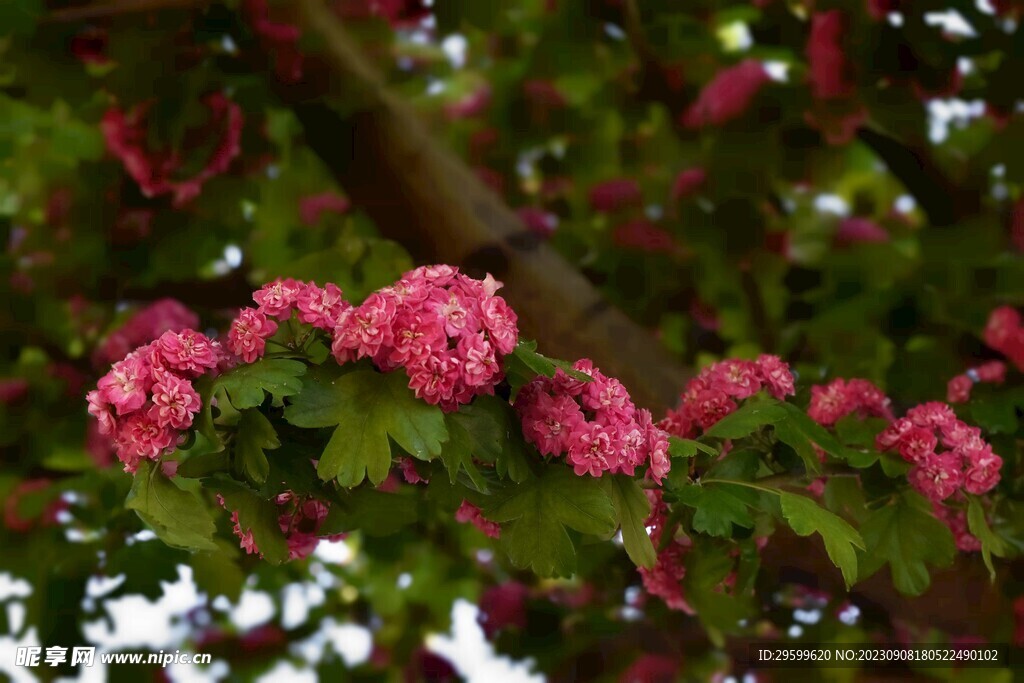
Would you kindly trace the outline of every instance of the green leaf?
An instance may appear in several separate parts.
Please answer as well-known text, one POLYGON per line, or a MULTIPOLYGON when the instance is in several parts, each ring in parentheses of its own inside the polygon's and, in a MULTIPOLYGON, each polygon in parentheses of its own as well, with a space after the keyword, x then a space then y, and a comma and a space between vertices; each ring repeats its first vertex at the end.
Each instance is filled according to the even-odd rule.
POLYGON ((141 519, 167 544, 175 547, 200 550, 215 550, 216 546, 213 540, 215 525, 208 508, 198 493, 198 483, 193 480, 169 480, 163 473, 159 464, 144 459, 139 465, 131 489, 125 503, 126 508, 135 510, 141 519))
MULTIPOLYGON (((838 441, 829 431, 809 417, 804 411, 794 405, 784 402, 779 404, 787 414, 786 423, 797 433, 835 457, 842 457, 844 450, 842 446, 838 441)), ((818 460, 815 455, 815 463, 818 460)))
POLYGON ((843 519, 821 507, 807 497, 780 491, 780 502, 783 516, 794 531, 801 536, 808 536, 816 532, 821 536, 830 559, 842 572, 848 589, 857 579, 857 557, 855 548, 864 549, 865 543, 858 532, 843 519))
POLYGON ((264 499, 255 491, 236 481, 226 477, 219 476, 214 479, 214 486, 223 498, 227 510, 238 513, 238 522, 241 529, 251 531, 256 546, 264 559, 273 564, 279 564, 287 559, 289 554, 287 541, 279 525, 280 509, 273 500, 264 499))
POLYGON ((440 409, 417 399, 406 385, 407 379, 403 373, 380 374, 372 370, 359 370, 342 376, 329 384, 310 383, 303 392, 293 397, 284 417, 293 425, 306 428, 337 426, 319 461, 318 472, 323 480, 337 479, 342 486, 355 487, 367 477, 377 486, 386 478, 391 464, 391 451, 389 437, 408 453, 422 460, 428 460, 441 453, 441 444, 448 439, 444 416, 440 409))
POLYGON ((499 440, 501 448, 495 461, 495 471, 501 477, 507 477, 516 483, 521 482, 532 476, 531 459, 540 459, 534 448, 525 441, 518 417, 509 403, 496 397, 483 396, 477 398, 469 408, 487 411, 499 425, 499 440))
POLYGON ((733 532, 733 524, 746 528, 753 528, 754 521, 747 509, 749 495, 743 487, 724 484, 713 483, 705 485, 690 485, 676 490, 680 502, 696 510, 692 523, 694 530, 714 536, 731 537, 733 532))
POLYGON ((814 474, 820 472, 820 463, 812 441, 788 419, 774 425, 773 429, 775 437, 783 443, 791 447, 800 458, 807 473, 814 474))
POLYGON ((569 468, 552 467, 545 470, 541 476, 524 482, 486 511, 485 518, 502 523, 501 543, 513 564, 520 568, 531 568, 539 576, 571 576, 576 568, 575 549, 568 528, 587 534, 606 535, 614 531, 616 523, 612 502, 599 480, 589 477, 576 477, 569 468))
POLYGON ((390 535, 416 522, 418 518, 417 502, 414 496, 392 493, 362 487, 349 492, 342 492, 335 498, 321 529, 321 535, 327 535, 357 530, 372 536, 385 536, 390 535))
POLYGON ((984 562, 989 571, 991 579, 994 583, 996 577, 995 570, 992 560, 992 556, 1005 557, 1009 551, 1005 542, 990 528, 980 499, 976 496, 970 495, 968 499, 967 519, 970 532, 980 541, 982 546, 981 551, 984 562))
POLYGON ((202 407, 194 420, 193 429, 205 439, 205 443, 200 443, 198 439, 192 446, 191 450, 200 449, 205 453, 215 453, 224 450, 224 444, 215 426, 212 412, 213 408, 213 398, 216 388, 215 380, 208 375, 198 378, 194 384, 194 388, 200 396, 202 407))
POLYGON ((972 423, 981 427, 987 432, 994 434, 1000 433, 1013 434, 1018 430, 1017 408, 1015 398, 1012 394, 1008 397, 1004 396, 979 396, 970 402, 969 409, 972 423))
POLYGON ((669 452, 671 457, 689 458, 695 456, 699 450, 713 457, 719 456, 719 451, 714 448, 696 440, 685 439, 674 436, 669 436, 669 452))
POLYGON ((200 552, 193 555, 191 561, 195 582, 200 591, 204 592, 211 598, 222 595, 234 603, 238 601, 246 578, 245 574, 239 566, 235 558, 238 554, 238 545, 228 546, 226 541, 218 540, 219 550, 215 552, 200 552))
POLYGON ((233 405, 240 410, 256 407, 264 402, 264 391, 278 399, 298 394, 302 389, 302 381, 297 378, 306 372, 306 366, 302 361, 280 358, 263 358, 254 363, 241 365, 219 376, 216 381, 216 386, 226 390, 233 405))
POLYGON ((955 544, 951 533, 944 523, 934 517, 926 500, 916 492, 905 492, 896 502, 871 512, 861 528, 866 550, 859 555, 859 580, 866 579, 887 562, 890 566, 894 585, 899 592, 909 595, 921 595, 930 585, 928 565, 942 567, 951 564, 955 555, 955 544))
POLYGON ((654 547, 646 528, 645 523, 650 513, 650 502, 644 492, 634 479, 621 475, 615 475, 608 478, 611 500, 621 527, 623 544, 630 559, 639 567, 652 568, 657 560, 654 547))
POLYGON ((573 364, 562 360, 548 358, 536 352, 537 342, 530 340, 520 340, 511 354, 506 357, 505 361, 512 364, 511 372, 515 372, 528 378, 532 376, 542 375, 548 377, 553 377, 558 369, 562 369, 566 374, 576 379, 587 382, 594 381, 589 375, 573 368, 573 364), (521 365, 526 371, 521 368, 516 368, 517 364, 521 365))
POLYGON ((465 470, 476 490, 484 493, 488 491, 487 482, 474 462, 474 458, 494 463, 503 452, 499 440, 503 440, 504 434, 498 417, 483 404, 473 403, 445 416, 449 437, 448 441, 443 444, 440 456, 448 471, 451 482, 455 483, 460 470, 465 470))
POLYGON ((785 419, 788 415, 787 411, 775 399, 755 402, 748 402, 736 411, 725 417, 705 432, 703 438, 737 439, 747 436, 763 426, 774 424, 785 419))
POLYGON ((752 602, 749 596, 732 595, 721 590, 722 582, 735 570, 736 562, 733 556, 734 546, 719 540, 702 537, 696 537, 685 559, 686 571, 683 581, 686 598, 697 614, 712 640, 722 641, 722 632, 737 632, 740 621, 750 616, 752 609, 752 602))
POLYGON ((269 420, 257 409, 251 408, 243 411, 237 429, 234 453, 235 457, 234 464, 237 472, 254 485, 258 487, 263 486, 271 469, 264 449, 272 450, 281 447, 277 434, 269 420))
POLYGON ((223 451, 211 453, 204 453, 189 457, 180 463, 177 470, 177 476, 187 478, 204 478, 220 472, 227 472, 230 467, 230 461, 227 453, 223 451))

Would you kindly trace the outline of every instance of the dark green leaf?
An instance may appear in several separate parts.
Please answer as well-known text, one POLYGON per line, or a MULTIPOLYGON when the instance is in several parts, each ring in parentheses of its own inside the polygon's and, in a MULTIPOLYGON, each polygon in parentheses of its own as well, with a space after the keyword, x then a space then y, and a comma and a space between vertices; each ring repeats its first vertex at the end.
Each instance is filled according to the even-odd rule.
POLYGON ((625 549, 630 558, 638 567, 652 568, 656 561, 656 554, 650 537, 646 529, 645 523, 650 513, 650 503, 645 494, 636 481, 623 475, 615 475, 608 478, 611 500, 621 527, 622 538, 625 549))
POLYGON ((239 566, 235 558, 238 554, 238 546, 227 546, 228 541, 218 540, 219 550, 215 552, 201 552, 193 554, 191 561, 195 583, 199 590, 205 593, 211 598, 222 595, 234 603, 238 601, 246 578, 245 574, 239 566))
POLYGON ((279 448, 281 444, 275 431, 269 420, 257 409, 251 408, 242 411, 237 430, 234 453, 234 464, 237 472, 258 488, 264 484, 270 471, 270 467, 265 451, 279 448))
POLYGON ((219 472, 227 472, 230 467, 230 460, 227 453, 223 451, 212 453, 205 453, 188 457, 179 464, 177 471, 178 477, 193 478, 204 478, 219 472))
POLYGON ((238 522, 241 529, 251 531, 256 546, 264 559, 273 564, 279 564, 287 559, 289 554, 287 541, 279 525, 280 509, 273 500, 264 499, 255 491, 227 477, 216 477, 213 485, 223 498, 227 510, 238 513, 238 522))
POLYGON ((615 512, 611 501, 599 480, 589 477, 576 477, 569 468, 552 467, 545 470, 541 476, 524 482, 484 513, 487 519, 502 523, 501 543, 513 564, 521 568, 532 568, 539 576, 569 576, 575 571, 576 563, 574 546, 567 528, 589 534, 602 535, 611 533, 615 527, 615 512))
POLYGON ((951 563, 955 554, 955 544, 950 530, 931 513, 927 501, 917 493, 906 492, 894 502, 871 512, 861 528, 866 550, 858 556, 860 565, 858 579, 862 581, 888 562, 896 589, 907 595, 921 595, 930 585, 928 566, 944 567, 951 563))
POLYGON ((164 542, 171 546, 190 549, 215 550, 216 546, 213 541, 215 526, 209 510, 199 494, 195 480, 180 479, 173 482, 164 475, 159 464, 144 459, 139 465, 131 490, 125 503, 126 508, 133 509, 154 531, 164 542))
POLYGON ((460 470, 465 470, 476 490, 487 493, 487 483, 474 462, 474 458, 488 462, 495 462, 501 455, 505 436, 499 416, 487 408, 487 403, 476 402, 445 416, 449 437, 448 441, 443 444, 440 456, 448 471, 451 482, 455 483, 460 470))
POLYGON ((774 433, 777 439, 792 448, 800 458, 807 473, 814 474, 820 472, 820 464, 817 453, 812 442, 805 433, 796 427, 791 419, 786 419, 774 425, 774 433))
POLYGON ((817 445, 828 453, 836 457, 842 457, 844 450, 842 446, 830 432, 812 419, 802 410, 792 404, 783 402, 779 404, 786 412, 788 416, 786 421, 795 432, 800 434, 807 440, 817 445))
POLYGON ((416 522, 418 517, 416 498, 410 495, 384 492, 362 487, 349 492, 341 492, 335 499, 321 528, 321 534, 326 535, 359 530, 371 536, 385 536, 390 535, 416 522))

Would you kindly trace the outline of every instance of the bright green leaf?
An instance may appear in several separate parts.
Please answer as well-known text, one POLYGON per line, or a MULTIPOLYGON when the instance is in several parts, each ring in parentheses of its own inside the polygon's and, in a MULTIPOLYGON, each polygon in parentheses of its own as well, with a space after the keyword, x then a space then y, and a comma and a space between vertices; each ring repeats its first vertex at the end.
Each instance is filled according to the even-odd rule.
POLYGON ((671 457, 689 458, 695 456, 699 450, 713 457, 718 457, 719 451, 699 441, 670 436, 669 439, 669 452, 671 457))
POLYGON ((279 358, 265 358, 250 364, 242 364, 218 377, 215 385, 226 390, 233 405, 240 410, 261 405, 264 400, 264 391, 279 399, 284 397, 296 395, 302 390, 302 381, 297 378, 306 372, 306 365, 298 360, 279 358))
POLYGON ((428 460, 440 454, 441 444, 449 438, 441 409, 417 399, 406 385, 408 381, 404 373, 381 374, 372 370, 359 370, 342 376, 327 384, 311 384, 303 392, 293 397, 284 414, 288 422, 301 428, 337 426, 319 461, 318 472, 323 480, 337 479, 342 486, 355 487, 367 477, 377 486, 386 478, 391 464, 391 451, 389 437, 408 453, 422 460, 428 460))
POLYGON ((847 587, 851 586, 857 579, 857 557, 855 548, 863 549, 865 544, 859 533, 843 519, 819 506, 809 498, 799 495, 780 491, 780 502, 783 516, 795 532, 801 536, 808 536, 816 532, 821 536, 830 559, 842 571, 847 587))
POLYGON ((980 499, 976 496, 968 496, 967 520, 970 532, 982 543, 981 551, 984 562, 989 571, 991 580, 995 581, 995 570, 992 560, 992 556, 1005 557, 1009 551, 1005 542, 990 528, 980 499))
POLYGON ((731 537, 733 532, 733 524, 746 528, 753 528, 754 521, 747 509, 748 489, 738 486, 713 483, 711 484, 686 486, 676 491, 680 501, 696 510, 692 524, 696 531, 722 537, 731 537))
POLYGON ((749 402, 721 420, 706 431, 703 436, 707 438, 737 439, 747 436, 763 426, 770 425, 785 419, 789 414, 775 399, 756 402, 749 402))

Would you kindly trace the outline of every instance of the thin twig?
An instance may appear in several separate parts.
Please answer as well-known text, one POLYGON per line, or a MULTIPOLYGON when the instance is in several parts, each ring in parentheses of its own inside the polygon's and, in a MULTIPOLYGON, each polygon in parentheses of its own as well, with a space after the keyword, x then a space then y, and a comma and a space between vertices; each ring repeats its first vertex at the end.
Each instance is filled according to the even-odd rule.
POLYGON ((194 8, 200 8, 210 4, 210 0, 112 0, 112 1, 53 10, 41 18, 43 23, 66 23, 91 20, 123 15, 171 9, 194 8))

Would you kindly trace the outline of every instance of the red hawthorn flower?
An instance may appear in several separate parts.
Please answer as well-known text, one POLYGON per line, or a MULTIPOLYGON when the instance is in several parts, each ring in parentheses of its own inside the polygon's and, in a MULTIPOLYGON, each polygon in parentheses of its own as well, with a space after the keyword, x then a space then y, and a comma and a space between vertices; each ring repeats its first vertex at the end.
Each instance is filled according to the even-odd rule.
POLYGON ((619 683, 673 683, 676 679, 677 674, 680 670, 680 664, 675 658, 657 654, 644 654, 635 660, 620 676, 619 683))
POLYGON ((346 214, 351 209, 351 203, 349 199, 333 191, 328 191, 321 193, 304 197, 300 201, 299 212, 301 220, 305 225, 312 226, 317 224, 324 213, 330 212, 340 214, 346 214))
POLYGON ((73 56, 84 64, 89 65, 103 66, 109 64, 111 60, 106 54, 110 37, 105 30, 89 27, 70 38, 70 50, 73 56))
POLYGON ((564 108, 568 103, 564 95, 559 91, 557 87, 552 81, 544 79, 531 79, 523 83, 523 91, 528 101, 533 105, 541 109, 557 109, 564 108))
POLYGON ((904 0, 867 0, 866 4, 869 15, 876 21, 880 21, 885 20, 890 13, 899 11, 904 0))
POLYGON ((554 233, 559 223, 558 218, 555 214, 546 211, 539 207, 525 206, 515 210, 520 219, 531 232, 543 238, 548 238, 554 233))
POLYGON ((500 585, 489 587, 481 596, 479 603, 479 613, 477 619, 488 639, 492 639, 496 633, 505 628, 510 627, 525 629, 527 625, 527 617, 524 603, 529 595, 529 587, 513 580, 500 585))
POLYGON ((588 193, 589 204, 594 211, 604 213, 612 213, 630 207, 639 206, 642 202, 642 192, 638 183, 634 180, 627 178, 615 178, 598 183, 592 186, 588 193))
POLYGON ((698 167, 694 167, 681 171, 675 178, 671 191, 671 198, 673 202, 677 202, 681 199, 691 196, 697 192, 707 181, 707 174, 703 168, 698 167))
POLYGON ((402 28, 416 25, 431 14, 430 4, 424 0, 335 0, 334 9, 336 14, 345 19, 368 19, 372 17, 378 17, 384 19, 395 28, 402 28))
POLYGON ((640 218, 616 226, 612 235, 612 241, 616 246, 651 253, 665 253, 672 252, 675 248, 675 243, 670 233, 659 227, 648 219, 640 218))
POLYGON ((473 91, 468 93, 459 99, 444 106, 443 111, 447 120, 456 120, 472 118, 483 114, 491 104, 492 88, 486 83, 473 91))
POLYGON ((852 66, 848 60, 842 43, 848 27, 846 17, 839 9, 814 14, 811 21, 811 29, 806 48, 809 70, 808 74, 812 95, 817 99, 840 99, 854 95, 856 85, 852 77, 852 66))
POLYGON ((875 222, 867 218, 859 217, 852 217, 841 220, 834 238, 835 247, 847 247, 859 244, 888 242, 890 238, 889 233, 875 222))
POLYGON ((178 179, 173 176, 184 166, 181 150, 163 150, 156 152, 147 149, 145 143, 147 135, 146 117, 153 100, 138 106, 127 114, 116 107, 109 109, 103 117, 100 125, 108 150, 121 161, 129 175, 137 182, 143 194, 148 198, 171 193, 175 207, 180 207, 198 196, 204 183, 217 175, 226 172, 232 161, 240 152, 240 140, 244 117, 240 107, 219 91, 202 97, 202 101, 210 111, 210 121, 202 132, 218 134, 220 139, 201 170, 190 178, 178 179))
POLYGON ((267 0, 244 0, 242 9, 245 17, 252 29, 273 55, 275 72, 278 79, 285 83, 295 83, 302 80, 303 72, 303 57, 298 47, 298 43, 301 33, 298 27, 290 24, 274 22, 270 20, 270 10, 267 0))
POLYGON ((479 166, 474 169, 477 178, 480 180, 499 196, 505 196, 506 182, 504 175, 497 170, 484 166, 479 166))
POLYGON ((1019 252, 1024 252, 1024 197, 1021 197, 1014 205, 1012 210, 1010 228, 1011 241, 1014 248, 1019 252))
POLYGON ((762 64, 758 60, 748 59, 734 66, 719 71, 709 83, 704 86, 697 99, 682 115, 681 124, 688 128, 699 128, 710 125, 720 126, 741 116, 747 111, 758 93, 771 80, 762 64))

